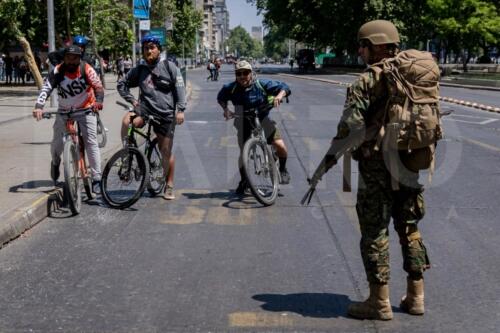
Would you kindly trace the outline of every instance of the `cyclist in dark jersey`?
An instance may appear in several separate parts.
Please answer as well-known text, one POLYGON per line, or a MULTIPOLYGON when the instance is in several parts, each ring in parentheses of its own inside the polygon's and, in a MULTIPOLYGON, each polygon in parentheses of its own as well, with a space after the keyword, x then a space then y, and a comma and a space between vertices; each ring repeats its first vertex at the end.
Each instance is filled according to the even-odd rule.
MULTIPOLYGON (((228 84, 225 84, 219 92, 217 98, 219 105, 223 108, 225 120, 228 120, 234 117, 235 112, 230 111, 228 107, 228 101, 232 102, 236 112, 241 113, 257 111, 257 114, 262 125, 269 144, 272 143, 276 150, 279 160, 279 169, 283 185, 290 183, 290 176, 286 168, 287 154, 287 149, 275 122, 268 117, 271 107, 278 107, 283 98, 291 94, 289 86, 282 82, 263 79, 256 79, 251 66, 247 61, 241 61, 236 64, 235 68, 236 80, 228 84), (272 99, 272 105, 268 104, 272 99)), ((240 148, 239 168, 241 180, 236 190, 237 195, 242 195, 248 186, 247 181, 242 163, 242 158, 241 154, 244 144, 251 134, 252 124, 246 117, 237 117, 234 123, 238 133, 238 144, 240 148)))

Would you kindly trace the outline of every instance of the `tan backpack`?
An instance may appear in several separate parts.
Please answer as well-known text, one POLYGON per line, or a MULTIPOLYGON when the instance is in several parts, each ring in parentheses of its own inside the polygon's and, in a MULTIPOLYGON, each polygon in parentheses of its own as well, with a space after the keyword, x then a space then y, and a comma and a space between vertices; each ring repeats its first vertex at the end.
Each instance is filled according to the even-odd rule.
POLYGON ((382 72, 387 80, 389 96, 385 111, 384 124, 378 132, 376 150, 382 148, 387 165, 392 177, 392 189, 398 190, 399 172, 402 166, 413 172, 430 168, 429 178, 431 178, 434 167, 436 142, 442 138, 441 118, 439 106, 439 88, 440 70, 430 53, 411 49, 398 53, 395 57, 387 59, 371 67, 378 72, 382 72))

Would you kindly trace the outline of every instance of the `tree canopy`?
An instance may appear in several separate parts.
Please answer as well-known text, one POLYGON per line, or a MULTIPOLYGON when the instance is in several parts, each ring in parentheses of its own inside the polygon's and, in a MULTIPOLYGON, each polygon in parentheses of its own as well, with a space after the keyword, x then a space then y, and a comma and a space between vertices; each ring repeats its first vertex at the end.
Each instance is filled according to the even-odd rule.
POLYGON ((230 31, 229 37, 226 43, 229 49, 229 52, 234 54, 239 57, 251 57, 258 58, 263 55, 263 48, 260 42, 256 40, 254 40, 244 28, 239 25, 230 31))
POLYGON ((472 51, 475 47, 498 46, 500 40, 499 9, 499 0, 334 0, 246 0, 255 5, 264 16, 264 22, 271 36, 267 40, 284 41, 287 37, 318 49, 328 46, 334 49, 337 54, 356 52, 357 39, 357 30, 365 22, 376 19, 384 19, 392 21, 398 27, 403 45, 409 47, 423 47, 428 40, 438 39, 444 46, 455 50, 466 49, 472 51))

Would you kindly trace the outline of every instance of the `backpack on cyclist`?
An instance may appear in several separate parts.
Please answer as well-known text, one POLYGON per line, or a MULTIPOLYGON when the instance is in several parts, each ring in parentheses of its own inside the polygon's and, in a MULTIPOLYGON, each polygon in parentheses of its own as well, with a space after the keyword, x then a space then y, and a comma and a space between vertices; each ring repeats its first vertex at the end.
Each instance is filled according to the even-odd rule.
POLYGON ((430 168, 430 178, 434 168, 436 143, 443 137, 440 117, 439 100, 439 88, 440 70, 430 53, 416 50, 401 51, 397 56, 385 60, 372 66, 371 69, 382 74, 386 79, 389 95, 384 116, 384 124, 380 129, 377 138, 376 150, 381 148, 388 160, 388 167, 392 176, 392 186, 394 190, 398 190, 399 168, 399 159, 403 166, 413 172, 430 168))

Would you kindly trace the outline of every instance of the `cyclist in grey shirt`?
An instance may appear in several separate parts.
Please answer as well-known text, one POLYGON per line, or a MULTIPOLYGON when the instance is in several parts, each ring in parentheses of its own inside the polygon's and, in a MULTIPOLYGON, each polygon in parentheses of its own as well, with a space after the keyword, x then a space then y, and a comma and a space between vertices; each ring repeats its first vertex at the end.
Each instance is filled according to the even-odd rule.
MULTIPOLYGON (((158 38, 152 35, 146 35, 141 41, 144 60, 126 74, 125 78, 119 81, 116 88, 123 98, 134 106, 137 115, 133 120, 133 127, 144 127, 144 121, 141 115, 152 115, 161 124, 152 124, 158 139, 159 145, 162 155, 165 174, 169 175, 169 163, 171 155, 175 126, 184 123, 184 113, 186 105, 185 85, 180 70, 170 61, 160 59, 161 46, 158 38), (134 97, 129 90, 134 87, 139 87, 139 101, 134 97)), ((122 139, 126 139, 130 117, 130 113, 123 117, 121 135, 122 139)), ((167 183, 164 199, 173 199, 173 184, 167 183)))

